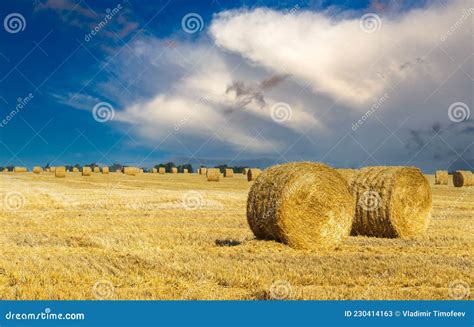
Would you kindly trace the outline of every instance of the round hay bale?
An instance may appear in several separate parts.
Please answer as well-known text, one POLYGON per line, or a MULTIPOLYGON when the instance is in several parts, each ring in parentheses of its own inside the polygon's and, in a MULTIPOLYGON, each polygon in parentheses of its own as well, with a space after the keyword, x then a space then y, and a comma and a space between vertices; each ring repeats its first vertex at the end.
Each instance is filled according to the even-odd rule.
POLYGON ((136 167, 131 167, 131 166, 129 167, 123 167, 123 173, 130 176, 134 176, 140 172, 140 169, 136 167))
POLYGON ((431 189, 427 179, 417 167, 397 167, 381 166, 379 167, 367 167, 359 170, 354 174, 350 184, 351 191, 356 200, 356 211, 351 235, 360 235, 391 238, 399 237, 403 238, 421 235, 426 231, 429 222, 432 203, 431 189))
POLYGON ((109 167, 105 166, 103 167, 102 168, 102 174, 109 174, 110 170, 109 171, 109 167))
POLYGON ((177 167, 171 167, 171 169, 170 173, 175 174, 179 173, 178 172, 178 171, 177 167))
POLYGON ((158 171, 156 168, 152 168, 151 173, 156 174, 158 171))
POLYGON ((28 171, 26 167, 21 167, 18 166, 14 167, 14 172, 17 173, 23 173, 28 171))
POLYGON ((55 166, 51 166, 49 170, 49 172, 54 173, 56 168, 55 166))
POLYGON ((464 171, 458 170, 460 171, 455 171, 453 174, 453 183, 455 187, 461 187, 474 186, 474 176, 471 171, 464 171))
POLYGON ((279 165, 268 168, 256 179, 249 192, 247 204, 247 220, 252 231, 257 238, 275 240, 289 245, 294 248, 309 249, 334 248, 344 240, 350 233, 354 215, 355 202, 347 183, 334 169, 319 163, 299 162, 279 165))
POLYGON ((73 167, 72 169, 72 173, 73 172, 75 173, 80 172, 78 168, 77 167, 73 167))
POLYGON ((82 176, 91 176, 91 171, 92 171, 90 167, 86 166, 85 165, 82 169, 82 176))
POLYGON ((42 172, 43 171, 42 167, 38 166, 34 166, 36 167, 33 167, 33 173, 38 174, 42 172))
POLYGON ((166 171, 165 167, 159 167, 159 174, 165 174, 166 172, 166 171))
POLYGON ((250 181, 255 181, 258 176, 262 173, 262 170, 258 168, 249 168, 247 172, 247 180, 250 181))
POLYGON ((100 173, 100 168, 97 166, 96 165, 93 169, 93 172, 96 173, 100 173))
POLYGON ((233 169, 229 168, 225 168, 227 169, 224 169, 224 177, 232 177, 234 176, 234 172, 233 169))
POLYGON ((202 175, 207 175, 207 168, 203 167, 202 166, 199 170, 199 174, 202 175))
POLYGON ((243 168, 242 173, 243 175, 247 175, 248 171, 248 168, 243 168))
POLYGON ((341 169, 336 169, 337 172, 340 173, 343 178, 349 183, 351 179, 354 175, 357 170, 356 169, 340 168, 341 169))
POLYGON ((189 170, 187 168, 183 168, 183 174, 188 174, 189 170))
POLYGON ((448 171, 442 170, 437 170, 435 173, 435 184, 438 185, 446 185, 448 184, 449 174, 448 176, 448 171))
POLYGON ((9 173, 8 168, 4 168, 2 172, 3 173, 8 173, 8 171, 9 173))
POLYGON ((207 181, 213 181, 218 182, 220 178, 220 170, 216 168, 209 168, 208 170, 207 168, 206 178, 207 176, 207 181))
POLYGON ((66 168, 62 166, 58 166, 60 167, 56 167, 55 172, 55 177, 58 178, 64 178, 66 175, 66 168))

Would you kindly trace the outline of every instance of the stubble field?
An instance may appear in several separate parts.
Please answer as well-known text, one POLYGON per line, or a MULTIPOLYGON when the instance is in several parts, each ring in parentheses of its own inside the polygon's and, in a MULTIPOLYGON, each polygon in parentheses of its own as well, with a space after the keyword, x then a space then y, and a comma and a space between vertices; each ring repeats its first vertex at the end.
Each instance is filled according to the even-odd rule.
POLYGON ((246 220, 246 197, 251 184, 241 174, 213 183, 196 174, 141 174, 133 177, 114 173, 84 177, 77 173, 68 173, 66 178, 55 178, 52 173, 32 174, 3 173, 0 177, 0 299, 324 299, 452 299, 456 297, 456 289, 472 286, 474 231, 474 187, 466 188, 433 185, 433 177, 429 176, 433 191, 433 211, 429 229, 423 237, 408 240, 350 237, 336 250, 317 253, 292 249, 276 242, 255 240, 246 220))

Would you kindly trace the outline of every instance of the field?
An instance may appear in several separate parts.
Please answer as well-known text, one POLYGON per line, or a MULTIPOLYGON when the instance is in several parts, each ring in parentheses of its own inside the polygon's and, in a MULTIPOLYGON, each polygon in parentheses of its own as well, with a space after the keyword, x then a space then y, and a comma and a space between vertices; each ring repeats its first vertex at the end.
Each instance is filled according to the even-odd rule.
POLYGON ((141 174, 134 177, 114 173, 84 177, 77 173, 68 173, 66 178, 55 178, 53 173, 31 174, 0 173, 0 299, 324 299, 453 299, 453 289, 472 286, 474 231, 474 187, 460 188, 433 185, 433 211, 429 229, 423 237, 408 240, 351 237, 336 250, 319 253, 296 250, 275 242, 255 240, 246 222, 246 197, 251 184, 240 174, 216 183, 206 182, 204 177, 194 174, 141 174))

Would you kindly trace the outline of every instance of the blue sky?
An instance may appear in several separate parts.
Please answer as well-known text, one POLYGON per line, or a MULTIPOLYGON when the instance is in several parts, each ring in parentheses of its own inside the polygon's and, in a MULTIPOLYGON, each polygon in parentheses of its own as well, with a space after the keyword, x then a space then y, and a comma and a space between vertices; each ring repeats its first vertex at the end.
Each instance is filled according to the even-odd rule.
POLYGON ((473 94, 472 19, 468 1, 432 2, 400 1, 136 1, 41 0, 37 1, 2 1, 0 16, 3 23, 0 30, 0 141, 0 165, 53 165, 97 163, 109 165, 115 162, 144 166, 170 160, 195 164, 266 165, 293 160, 323 161, 335 166, 357 167, 367 165, 416 165, 427 171, 447 167, 472 169, 474 165, 473 94), (7 26, 9 14, 16 14, 20 26, 7 26), (195 19, 190 26, 183 25, 186 14, 195 19), (27 103, 16 111, 18 102, 27 103))

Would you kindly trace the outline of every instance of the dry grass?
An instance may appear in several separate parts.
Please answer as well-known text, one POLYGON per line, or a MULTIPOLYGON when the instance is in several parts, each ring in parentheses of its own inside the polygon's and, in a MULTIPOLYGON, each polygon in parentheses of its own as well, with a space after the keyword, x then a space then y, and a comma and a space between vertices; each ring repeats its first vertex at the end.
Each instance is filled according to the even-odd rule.
POLYGON ((434 176, 429 176, 433 194, 433 213, 427 234, 413 239, 383 239, 358 236, 350 237, 335 250, 320 253, 298 250, 276 242, 255 240, 246 220, 246 199, 251 184, 240 174, 217 183, 207 183, 203 177, 195 174, 156 175, 142 174, 132 177, 121 174, 93 174, 90 178, 71 173, 64 179, 56 179, 53 174, 8 173, 0 175, 0 299, 95 299, 91 288, 100 280, 110 281, 115 287, 110 299, 263 299, 271 297, 271 284, 277 280, 287 281, 291 287, 290 299, 449 299, 448 288, 450 283, 459 280, 472 284, 474 219, 474 188, 454 188, 451 180, 449 185, 434 185, 434 176), (23 193, 25 205, 17 211, 3 210, 3 196, 12 191, 23 193), (192 210, 183 209, 182 201, 192 190, 201 196, 200 205, 192 210))

